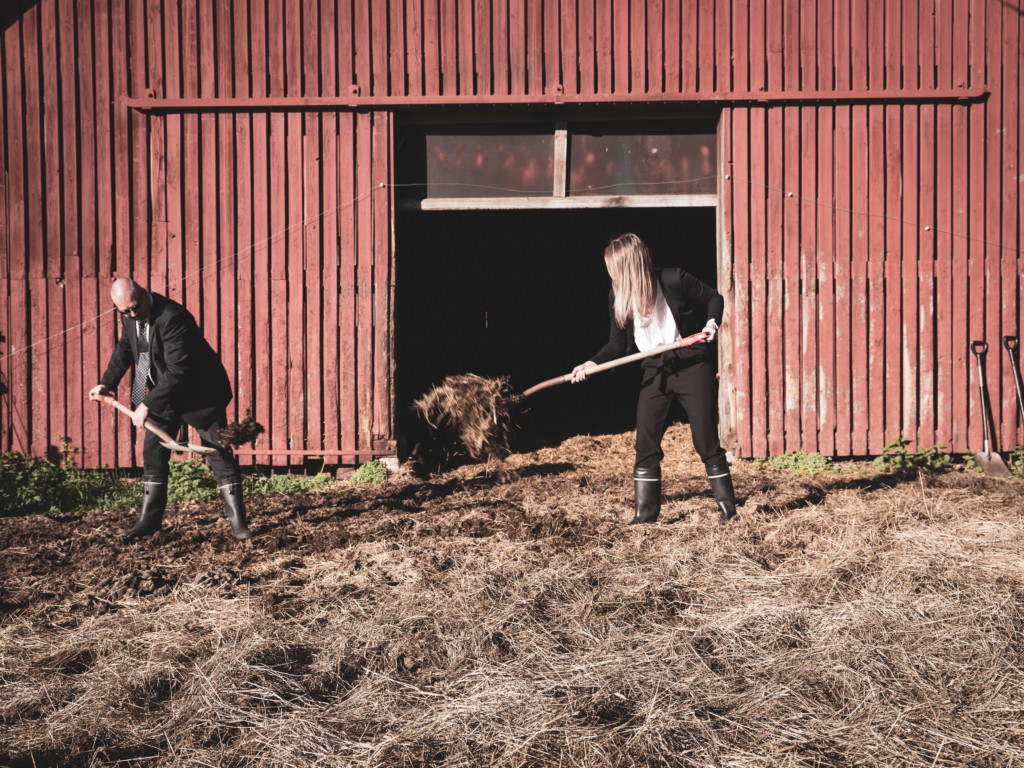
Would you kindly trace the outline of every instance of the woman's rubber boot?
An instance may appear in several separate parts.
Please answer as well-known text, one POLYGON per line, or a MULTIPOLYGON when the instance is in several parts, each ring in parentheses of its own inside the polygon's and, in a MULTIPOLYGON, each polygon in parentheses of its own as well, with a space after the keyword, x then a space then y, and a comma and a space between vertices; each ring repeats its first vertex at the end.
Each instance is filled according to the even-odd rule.
POLYGON ((147 536, 159 530, 161 526, 167 499, 167 481, 155 481, 143 480, 143 498, 140 516, 133 527, 120 533, 123 538, 130 540, 147 536))
POLYGON ((735 504, 734 490, 729 467, 727 462, 723 460, 707 468, 707 475, 717 504, 720 510, 720 523, 725 524, 737 515, 735 504))
POLYGON ((249 539, 253 535, 246 525, 246 512, 244 503, 241 483, 234 483, 220 487, 221 496, 225 503, 225 514, 231 526, 233 536, 239 540, 249 539))
POLYGON ((660 466, 652 469, 634 468, 635 515, 629 525, 655 522, 659 516, 661 505, 661 483, 660 466))

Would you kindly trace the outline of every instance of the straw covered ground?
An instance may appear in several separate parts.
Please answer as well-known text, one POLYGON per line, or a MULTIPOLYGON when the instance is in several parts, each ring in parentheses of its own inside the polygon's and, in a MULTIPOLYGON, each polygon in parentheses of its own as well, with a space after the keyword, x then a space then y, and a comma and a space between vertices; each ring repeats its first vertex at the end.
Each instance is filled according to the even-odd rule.
POLYGON ((124 545, 114 535, 133 515, 95 511, 73 519, 9 518, 0 523, 0 765, 13 766, 716 766, 1006 766, 1024 763, 1024 573, 1021 481, 1003 482, 960 471, 900 479, 868 474, 787 475, 735 465, 740 518, 722 528, 684 426, 675 426, 666 438, 666 503, 660 524, 629 528, 631 435, 577 436, 555 447, 508 456, 501 471, 480 478, 477 464, 422 479, 403 472, 377 488, 343 485, 306 495, 256 500, 250 506, 256 539, 237 544, 213 502, 170 510, 163 531, 146 541, 124 545))

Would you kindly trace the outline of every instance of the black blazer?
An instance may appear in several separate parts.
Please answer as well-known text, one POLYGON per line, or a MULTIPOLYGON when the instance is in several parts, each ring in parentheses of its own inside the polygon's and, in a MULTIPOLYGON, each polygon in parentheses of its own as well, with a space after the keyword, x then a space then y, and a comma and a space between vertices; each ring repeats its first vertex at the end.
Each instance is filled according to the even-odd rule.
MULTIPOLYGON (((232 398, 230 380, 218 356, 204 338, 193 316, 182 305, 152 292, 152 305, 149 317, 150 390, 143 402, 153 414, 171 417, 210 407, 225 407, 232 398)), ((135 318, 123 316, 121 336, 100 382, 113 392, 123 376, 138 359, 138 327, 135 318)))
MULTIPOLYGON (((714 319, 721 326, 725 300, 716 290, 684 270, 677 268, 654 269, 655 275, 661 285, 667 303, 681 336, 685 338, 702 330, 709 319, 714 319)), ((598 353, 589 359, 597 365, 637 351, 631 317, 624 328, 619 328, 614 315, 614 291, 609 291, 609 311, 611 322, 609 340, 598 353)), ((706 357, 709 350, 709 343, 703 342, 681 349, 679 354, 683 357, 706 357)))

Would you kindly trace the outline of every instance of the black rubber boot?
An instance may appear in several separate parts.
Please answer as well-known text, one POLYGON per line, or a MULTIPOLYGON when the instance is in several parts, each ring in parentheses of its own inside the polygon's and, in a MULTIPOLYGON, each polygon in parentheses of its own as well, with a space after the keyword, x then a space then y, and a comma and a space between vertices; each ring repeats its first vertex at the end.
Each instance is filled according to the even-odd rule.
POLYGON ((129 540, 150 535, 160 529, 167 501, 167 481, 155 481, 143 480, 143 500, 139 518, 133 527, 120 533, 122 537, 129 540))
POLYGON ((734 489, 728 462, 722 461, 707 467, 707 473, 710 485, 720 511, 720 523, 725 524, 737 515, 735 504, 734 489))
POLYGON ((661 483, 660 466, 652 469, 634 468, 635 515, 629 525, 655 522, 659 516, 661 505, 661 483))
POLYGON ((246 512, 243 498, 241 482, 220 486, 221 496, 225 503, 225 514, 231 526, 233 536, 239 540, 249 539, 252 535, 246 524, 246 512))

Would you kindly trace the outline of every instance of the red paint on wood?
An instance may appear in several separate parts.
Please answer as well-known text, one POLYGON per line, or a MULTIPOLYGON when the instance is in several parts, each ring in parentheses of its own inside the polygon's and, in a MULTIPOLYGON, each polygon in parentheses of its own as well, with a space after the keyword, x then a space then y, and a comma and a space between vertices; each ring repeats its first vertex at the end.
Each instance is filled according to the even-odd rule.
POLYGON ((346 454, 352 457, 357 449, 357 425, 356 338, 356 208, 359 196, 356 183, 356 117, 352 114, 342 114, 339 118, 339 157, 344 159, 339 168, 339 236, 340 258, 339 293, 340 365, 339 369, 341 410, 340 415, 341 445, 346 454))
POLYGON ((665 0, 663 12, 663 44, 662 49, 664 77, 663 86, 663 92, 670 93, 679 93, 681 89, 681 64, 682 42, 681 15, 681 0, 665 0))
POLYGON ((752 389, 752 365, 751 278, 750 262, 752 253, 750 235, 751 200, 753 188, 748 179, 735 177, 737 169, 749 168, 750 148, 749 114, 747 110, 735 110, 731 121, 733 128, 731 164, 729 168, 729 178, 723 180, 726 192, 732 197, 733 219, 733 236, 732 251, 734 267, 734 298, 731 334, 733 341, 732 359, 735 367, 730 379, 735 390, 735 426, 740 456, 753 456, 751 410, 753 406, 752 389))
POLYGON ((355 333, 356 341, 354 374, 356 385, 355 393, 357 449, 372 449, 374 348, 373 279, 373 242, 372 137, 372 115, 359 113, 356 117, 355 189, 357 194, 355 243, 356 257, 355 333))
POLYGON ((767 109, 751 109, 750 114, 750 140, 749 177, 751 214, 750 219, 750 273, 751 333, 750 344, 752 379, 750 396, 751 408, 752 451, 754 456, 769 456, 769 436, 768 389, 774 361, 769 357, 767 333, 769 324, 766 264, 766 238, 767 158, 762 149, 766 146, 767 109))

